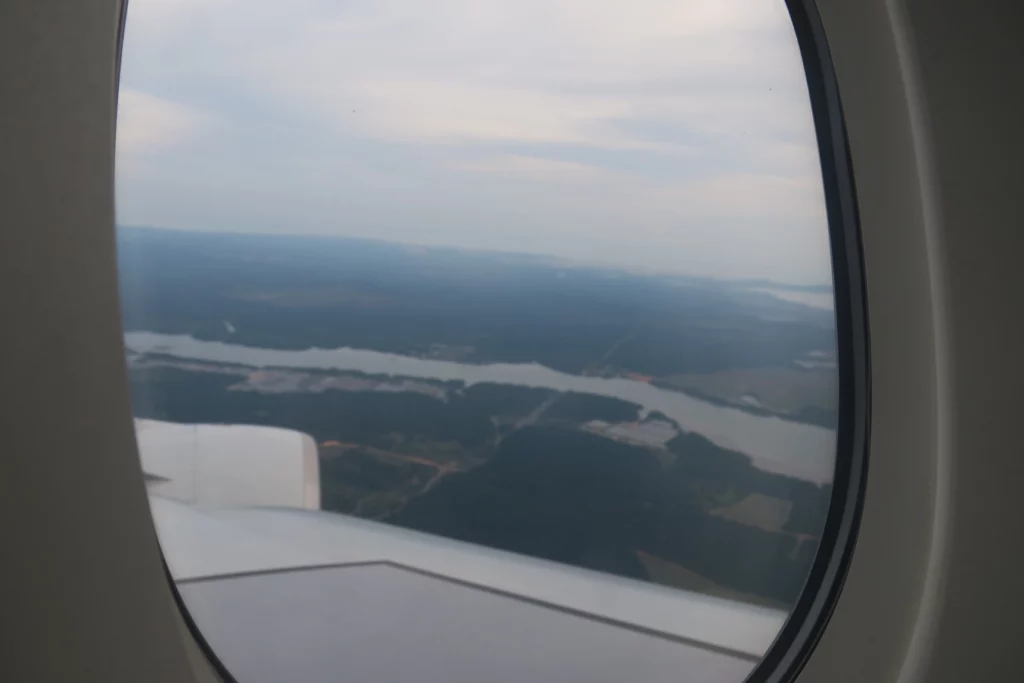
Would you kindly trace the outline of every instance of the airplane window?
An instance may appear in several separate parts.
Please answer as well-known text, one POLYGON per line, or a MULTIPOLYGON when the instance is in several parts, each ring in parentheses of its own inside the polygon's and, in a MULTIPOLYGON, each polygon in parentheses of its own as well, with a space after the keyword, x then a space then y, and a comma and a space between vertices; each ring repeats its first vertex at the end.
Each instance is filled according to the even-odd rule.
POLYGON ((800 598, 821 550, 836 485, 841 359, 833 248, 814 110, 795 27, 783 0, 511 1, 132 0, 127 15, 121 64, 116 155, 119 266, 125 343, 142 469, 167 567, 190 618, 226 673, 238 681, 403 680, 743 680, 766 654, 800 598))

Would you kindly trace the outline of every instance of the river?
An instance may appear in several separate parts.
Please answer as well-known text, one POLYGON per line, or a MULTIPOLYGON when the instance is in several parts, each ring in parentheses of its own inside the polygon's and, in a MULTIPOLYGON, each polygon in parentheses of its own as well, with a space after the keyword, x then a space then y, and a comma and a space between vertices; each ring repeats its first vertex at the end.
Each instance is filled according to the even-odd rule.
POLYGON ((602 378, 567 374, 536 364, 470 364, 414 357, 353 348, 286 350, 258 348, 220 342, 198 340, 190 336, 136 331, 124 334, 127 348, 138 353, 162 353, 181 358, 211 362, 232 363, 255 367, 276 367, 337 370, 446 381, 457 380, 466 384, 493 383, 594 394, 636 403, 649 410, 659 411, 676 421, 681 429, 699 434, 721 447, 745 453, 761 469, 820 483, 832 481, 836 443, 835 430, 769 416, 763 416, 703 401, 680 392, 667 390, 643 382, 620 378, 602 378))

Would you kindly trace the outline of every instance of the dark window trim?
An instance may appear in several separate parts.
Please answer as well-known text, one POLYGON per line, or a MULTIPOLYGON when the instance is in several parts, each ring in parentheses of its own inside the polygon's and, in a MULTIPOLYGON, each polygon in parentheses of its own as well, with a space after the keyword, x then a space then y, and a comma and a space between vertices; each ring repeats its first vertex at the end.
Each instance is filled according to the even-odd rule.
MULTIPOLYGON (((214 670, 219 679, 225 683, 238 683, 216 654, 203 635, 184 602, 164 556, 155 525, 152 531, 154 540, 160 549, 161 559, 164 574, 178 612, 191 636, 206 659, 214 670)), ((122 0, 118 22, 117 39, 114 68, 114 102, 116 113, 119 99, 121 64, 129 0, 122 0)))
POLYGON ((836 460, 832 497, 818 552, 802 592, 772 647, 748 679, 749 683, 784 683, 797 678, 831 618, 849 568, 862 512, 866 481, 870 407, 869 346, 859 218, 848 142, 837 83, 823 27, 813 0, 786 0, 804 65, 819 151, 832 258, 839 379, 839 405, 836 460))
MULTIPOLYGON (((839 379, 839 405, 836 460, 832 497, 819 549, 802 593, 771 648, 747 680, 751 683, 784 683, 797 678, 828 623, 844 583, 855 546, 866 484, 870 406, 868 329, 859 218, 848 143, 837 84, 823 27, 813 0, 785 0, 800 48, 808 87, 821 164, 833 270, 839 379)), ((163 557, 164 574, 179 612, 195 642, 223 682, 236 682, 204 637, 187 608, 163 557)), ((115 69, 115 105, 118 97, 123 41, 129 0, 123 0, 119 22, 115 69)))

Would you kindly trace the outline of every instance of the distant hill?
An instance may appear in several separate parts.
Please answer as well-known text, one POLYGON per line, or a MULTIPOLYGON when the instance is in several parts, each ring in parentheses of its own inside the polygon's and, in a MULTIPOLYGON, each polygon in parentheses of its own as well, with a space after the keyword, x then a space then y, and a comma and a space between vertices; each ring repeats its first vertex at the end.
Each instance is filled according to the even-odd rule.
POLYGON ((125 329, 190 334, 198 338, 272 348, 353 347, 423 356, 439 345, 467 350, 466 362, 535 362, 575 374, 598 366, 650 376, 787 365, 809 353, 832 347, 834 332, 831 314, 724 283, 637 275, 593 268, 566 269, 541 259, 513 255, 416 248, 382 242, 325 237, 207 233, 122 227, 118 232, 119 265, 125 329))

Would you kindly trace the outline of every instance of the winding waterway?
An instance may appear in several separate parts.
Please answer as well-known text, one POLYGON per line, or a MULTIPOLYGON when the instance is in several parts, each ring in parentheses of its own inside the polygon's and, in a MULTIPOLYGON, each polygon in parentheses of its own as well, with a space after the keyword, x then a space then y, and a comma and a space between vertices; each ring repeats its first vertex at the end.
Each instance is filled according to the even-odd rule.
POLYGON ((353 348, 286 350, 251 347, 215 341, 198 340, 190 336, 136 331, 125 334, 126 347, 137 353, 161 353, 187 359, 262 367, 325 369, 444 381, 460 380, 466 384, 492 383, 594 394, 636 403, 649 410, 659 411, 676 421, 681 429, 699 434, 721 447, 748 454, 758 468, 820 483, 832 481, 836 439, 834 430, 709 403, 680 392, 663 389, 643 382, 620 378, 604 378, 567 374, 536 364, 471 364, 407 356, 353 348))

